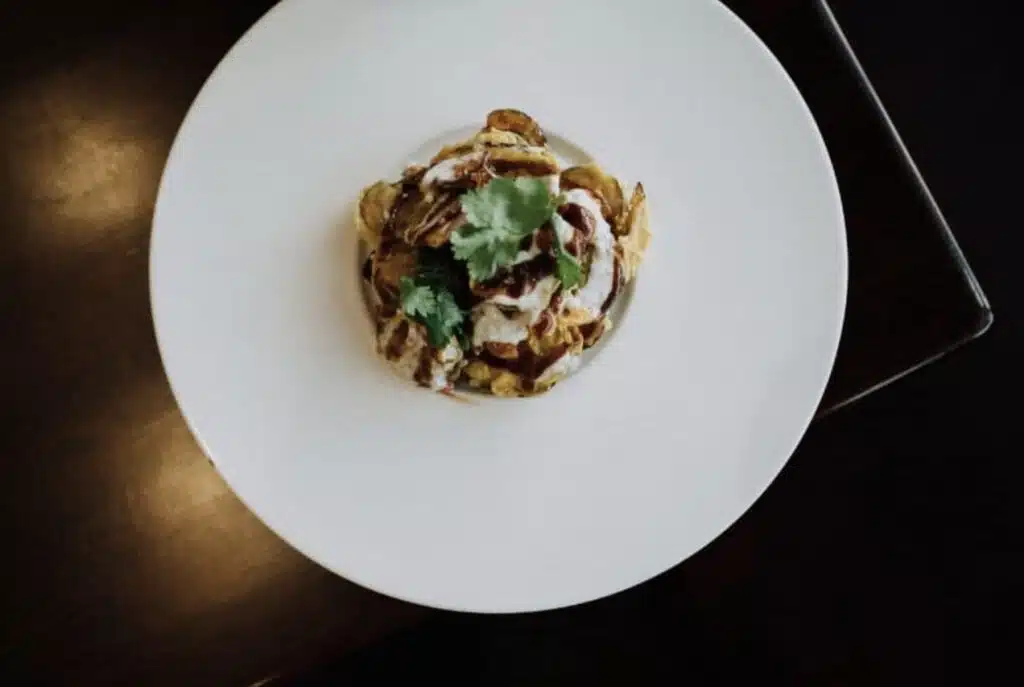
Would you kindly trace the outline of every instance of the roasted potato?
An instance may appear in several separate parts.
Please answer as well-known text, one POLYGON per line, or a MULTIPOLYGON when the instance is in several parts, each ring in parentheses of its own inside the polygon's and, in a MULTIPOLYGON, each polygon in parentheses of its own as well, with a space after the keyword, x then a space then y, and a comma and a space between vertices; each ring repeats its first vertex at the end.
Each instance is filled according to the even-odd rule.
POLYGON ((525 147, 529 145, 528 141, 518 134, 511 131, 492 130, 483 130, 475 135, 472 139, 473 144, 488 148, 499 147, 525 147))
POLYGON ((562 172, 560 180, 562 189, 566 190, 580 188, 588 190, 595 195, 600 204, 604 218, 613 225, 623 212, 624 198, 622 189, 618 181, 613 177, 607 174, 595 163, 568 168, 562 172))
POLYGON ((496 174, 500 176, 548 176, 558 174, 560 165, 554 155, 547 151, 510 147, 499 147, 488 150, 486 164, 496 174))
POLYGON ((485 342, 485 350, 496 358, 513 361, 519 359, 519 350, 517 344, 502 342, 489 342, 485 342))
POLYGON ((412 277, 415 273, 417 261, 415 249, 404 244, 398 243, 389 249, 378 251, 374 257, 372 272, 372 284, 379 293, 387 292, 397 296, 399 290, 399 285, 402 277, 412 277))
POLYGON ((383 181, 379 181, 363 190, 359 198, 355 217, 356 225, 360 235, 369 246, 375 247, 378 243, 392 210, 398 194, 397 188, 393 185, 383 181))
POLYGON ((618 243, 622 252, 624 277, 626 282, 632 281, 647 249, 650 241, 648 206, 645 192, 642 184, 638 183, 635 188, 627 208, 618 227, 620 236, 618 243))
POLYGON ((402 237, 404 242, 410 245, 429 245, 433 247, 438 247, 446 242, 456 224, 460 222, 461 212, 461 205, 457 196, 449 191, 432 197, 424 197, 420 202, 422 206, 410 211, 410 218, 415 220, 406 225, 402 237))
POLYGON ((511 109, 499 109, 489 113, 486 120, 485 129, 511 132, 519 135, 531 145, 542 146, 547 142, 545 136, 539 125, 529 116, 519 110, 511 109))
POLYGON ((490 387, 493 394, 500 397, 517 397, 523 395, 523 386, 522 381, 519 376, 512 372, 505 370, 498 370, 491 381, 490 387))

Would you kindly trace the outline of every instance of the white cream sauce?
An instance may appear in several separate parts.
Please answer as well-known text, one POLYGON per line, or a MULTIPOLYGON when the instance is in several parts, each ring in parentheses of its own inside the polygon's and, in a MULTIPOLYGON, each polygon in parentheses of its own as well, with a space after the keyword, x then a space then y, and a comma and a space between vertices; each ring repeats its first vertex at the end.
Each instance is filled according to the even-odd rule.
POLYGON ((466 165, 476 163, 483 159, 484 151, 475 151, 466 154, 442 160, 427 170, 420 183, 420 187, 424 189, 439 183, 453 182, 457 179, 456 170, 466 165))
POLYGON ((512 298, 504 294, 497 294, 473 309, 474 329, 473 344, 478 347, 490 342, 515 344, 526 339, 529 334, 529 327, 537 322, 542 312, 550 305, 551 298, 560 285, 555 276, 548 276, 541 280, 531 289, 518 298, 512 298), (511 307, 519 310, 515 315, 506 315, 498 306, 511 307))
MULTIPOLYGON (((484 158, 486 151, 481 148, 474 151, 440 161, 427 170, 420 183, 420 187, 424 189, 439 183, 449 183, 457 180, 456 170, 461 167, 477 163, 484 158)), ((557 194, 559 190, 559 175, 550 175, 542 178, 547 182, 552 194, 557 194)), ((518 147, 521 151, 540 154, 548 152, 545 148, 531 146, 527 147, 518 147)))
POLYGON ((615 240, 609 224, 603 217, 599 203, 588 191, 581 189, 574 189, 567 192, 568 202, 576 204, 588 210, 596 221, 596 228, 593 240, 594 251, 586 283, 576 293, 568 295, 563 301, 563 309, 568 310, 584 310, 594 319, 601 317, 601 308, 614 288, 614 250, 615 240))
MULTIPOLYGON (((423 349, 429 345, 418 325, 411 324, 401 357, 396 360, 386 360, 392 368, 401 378, 414 380, 423 349)), ((437 391, 447 388, 450 383, 449 377, 462 359, 462 351, 454 339, 439 353, 440 361, 436 357, 431 360, 430 381, 430 389, 437 391)), ((383 354, 395 330, 401 322, 402 318, 394 318, 384 328, 377 340, 378 348, 383 354)))
POLYGON ((544 371, 536 381, 539 384, 543 384, 553 379, 567 376, 573 373, 580 367, 582 360, 582 356, 566 353, 544 371))

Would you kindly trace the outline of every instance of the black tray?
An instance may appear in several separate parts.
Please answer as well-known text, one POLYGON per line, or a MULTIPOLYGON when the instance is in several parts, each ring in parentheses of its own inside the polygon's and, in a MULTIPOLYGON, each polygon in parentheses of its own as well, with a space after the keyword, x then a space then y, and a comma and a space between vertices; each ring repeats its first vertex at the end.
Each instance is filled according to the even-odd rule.
POLYGON ((839 182, 847 228, 849 255, 849 287, 845 323, 837 361, 819 411, 819 416, 855 400, 932 361, 984 332, 992 322, 992 313, 984 295, 940 211, 825 0, 725 0, 728 4, 769 46, 793 78, 815 116, 827 144, 839 182))
MULTIPOLYGON (((378 596, 324 572, 264 529, 229 491, 194 444, 170 394, 154 343, 147 296, 147 252, 153 200, 170 142, 195 95, 217 61, 274 0, 181 0, 171 3, 104 2, 6 3, 0 9, 0 280, 5 319, 4 470, 9 489, 3 502, 3 539, 10 554, 0 601, 0 684, 20 684, 28 674, 39 684, 250 684, 263 676, 300 670, 422 620, 427 611, 378 596)), ((838 173, 847 219, 851 271, 845 333, 822 413, 851 400, 981 333, 992 319, 988 307, 934 204, 824 5, 812 0, 728 0, 728 4, 760 34, 789 70, 817 117, 838 173)))

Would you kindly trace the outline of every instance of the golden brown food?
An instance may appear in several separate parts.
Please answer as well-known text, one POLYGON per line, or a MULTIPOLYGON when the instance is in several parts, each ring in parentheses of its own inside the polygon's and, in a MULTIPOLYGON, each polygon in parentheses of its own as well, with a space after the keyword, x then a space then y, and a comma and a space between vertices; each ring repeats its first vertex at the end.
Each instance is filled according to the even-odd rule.
POLYGON ((626 284, 633 280, 650 240, 647 200, 643 187, 637 183, 627 204, 620 182, 594 163, 563 169, 536 122, 521 111, 506 109, 489 113, 484 128, 465 141, 443 147, 427 166, 410 165, 396 183, 381 181, 369 186, 359 197, 356 225, 369 255, 364 269, 377 320, 377 349, 397 372, 425 387, 448 392, 458 383, 499 396, 522 397, 545 392, 579 368, 584 350, 597 344, 611 327, 610 311, 626 284))
POLYGON ((376 243, 380 238, 398 193, 397 187, 382 181, 368 187, 361 193, 358 203, 356 218, 357 227, 364 241, 371 244, 376 243))
POLYGON ((622 188, 617 179, 607 174, 594 163, 568 168, 562 172, 560 182, 563 189, 581 188, 591 191, 597 198, 601 205, 602 213, 606 220, 613 223, 613 231, 615 226, 614 222, 620 217, 623 211, 624 201, 622 188))
POLYGON ((626 281, 631 281, 635 276, 637 270, 649 245, 650 239, 649 223, 646 194, 642 185, 638 183, 633 193, 627 209, 618 226, 618 233, 623 236, 618 240, 622 250, 626 281))
POLYGON ((486 119, 485 130, 490 129, 515 133, 534 146, 542 146, 546 144, 546 138, 540 126, 528 115, 518 110, 512 109, 499 109, 490 113, 486 119))

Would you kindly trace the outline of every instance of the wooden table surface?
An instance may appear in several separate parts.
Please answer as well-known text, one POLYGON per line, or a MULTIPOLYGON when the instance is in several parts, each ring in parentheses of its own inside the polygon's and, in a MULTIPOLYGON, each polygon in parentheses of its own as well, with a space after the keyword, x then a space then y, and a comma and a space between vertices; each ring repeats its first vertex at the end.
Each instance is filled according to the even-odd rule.
MULTIPOLYGON (((223 54, 273 3, 268 0, 181 0, 159 3, 95 0, 89 2, 9 3, 0 9, 0 290, 3 329, 4 429, 0 443, 7 494, 0 504, 0 533, 8 554, 0 583, 0 683, 13 684, 14 675, 33 675, 33 684, 246 685, 328 659, 419 622, 431 612, 373 594, 320 569, 285 545, 244 508, 198 449, 174 403, 157 354, 148 305, 148 238, 159 177, 176 130, 196 93, 223 54)), ((851 302, 841 358, 824 407, 834 407, 980 331, 987 320, 971 283, 938 235, 926 203, 900 200, 914 192, 912 179, 896 170, 878 187, 879 170, 899 164, 899 150, 872 145, 883 132, 850 86, 829 85, 841 62, 821 31, 821 14, 810 0, 728 2, 767 39, 804 90, 829 143, 844 192, 851 242, 851 302)))

